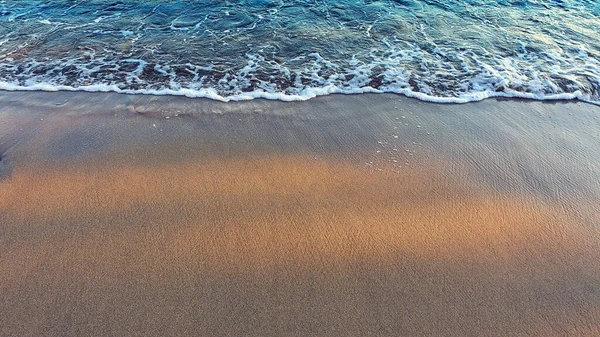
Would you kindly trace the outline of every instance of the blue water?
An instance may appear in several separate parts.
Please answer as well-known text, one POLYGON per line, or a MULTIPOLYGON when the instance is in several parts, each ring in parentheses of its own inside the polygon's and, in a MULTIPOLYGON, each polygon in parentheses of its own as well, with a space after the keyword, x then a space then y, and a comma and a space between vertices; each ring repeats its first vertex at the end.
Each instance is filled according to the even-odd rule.
POLYGON ((447 102, 467 102, 494 96, 525 97, 537 99, 578 99, 600 103, 600 3, 592 0, 386 0, 379 1, 315 0, 166 1, 144 0, 103 1, 97 0, 0 0, 0 90, 80 90, 183 95, 228 100, 259 98, 299 100, 330 93, 395 92, 427 100, 447 102))

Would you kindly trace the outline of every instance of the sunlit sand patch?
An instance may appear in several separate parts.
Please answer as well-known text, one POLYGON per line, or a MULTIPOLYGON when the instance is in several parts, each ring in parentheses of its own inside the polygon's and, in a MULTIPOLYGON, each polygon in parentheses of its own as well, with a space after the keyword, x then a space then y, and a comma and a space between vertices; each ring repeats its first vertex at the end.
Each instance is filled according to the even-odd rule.
POLYGON ((569 258, 573 264, 590 262, 576 256, 592 256, 598 243, 597 235, 586 236, 557 208, 523 195, 498 195, 466 183, 454 184, 433 165, 429 169, 371 172, 365 168, 339 160, 315 160, 311 156, 273 156, 188 161, 147 166, 105 165, 90 170, 85 162, 70 168, 19 168, 0 184, 0 207, 5 224, 2 229, 5 245, 0 270, 5 282, 18 282, 29 273, 43 266, 51 271, 47 277, 80 277, 88 273, 138 275, 152 274, 162 269, 161 275, 183 270, 217 270, 223 273, 251 273, 279 266, 287 266, 296 270, 343 269, 359 261, 371 261, 379 265, 392 265, 402 258, 496 265, 518 270, 523 256, 540 261, 540 268, 559 271, 554 263, 569 258))

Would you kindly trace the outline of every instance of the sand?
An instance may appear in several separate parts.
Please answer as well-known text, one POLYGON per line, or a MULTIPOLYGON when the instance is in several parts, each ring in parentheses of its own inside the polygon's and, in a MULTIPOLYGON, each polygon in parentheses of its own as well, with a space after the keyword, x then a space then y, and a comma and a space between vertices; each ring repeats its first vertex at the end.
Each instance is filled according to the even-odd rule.
POLYGON ((80 93, 0 93, 0 335, 19 336, 143 335, 256 336, 524 336, 600 335, 600 107, 581 103, 493 100, 463 105, 437 105, 394 95, 333 95, 295 104, 260 100, 227 104, 201 99, 80 93))

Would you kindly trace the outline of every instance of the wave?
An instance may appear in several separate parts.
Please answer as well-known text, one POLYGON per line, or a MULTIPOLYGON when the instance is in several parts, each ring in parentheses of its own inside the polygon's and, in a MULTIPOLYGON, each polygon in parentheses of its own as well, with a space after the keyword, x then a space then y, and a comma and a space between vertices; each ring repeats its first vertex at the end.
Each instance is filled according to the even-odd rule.
POLYGON ((600 34, 596 28, 600 25, 600 7, 590 0, 556 1, 526 0, 517 5, 505 1, 453 0, 311 1, 259 1, 217 2, 205 0, 190 2, 81 2, 73 4, 58 0, 0 1, 0 90, 87 91, 201 97, 227 102, 258 98, 295 101, 336 93, 396 93, 438 103, 466 103, 493 97, 512 97, 542 100, 579 100, 600 105, 600 34))
POLYGON ((578 100, 600 105, 600 63, 581 49, 575 58, 570 54, 528 53, 526 50, 514 57, 501 58, 496 55, 483 57, 470 50, 461 51, 439 48, 428 52, 422 49, 398 50, 390 46, 388 52, 374 51, 366 62, 353 58, 346 61, 331 61, 316 53, 277 62, 255 54, 246 55, 246 62, 241 65, 224 67, 216 63, 200 66, 192 64, 158 64, 139 59, 78 58, 43 62, 27 60, 14 64, 0 64, 0 90, 113 92, 129 94, 174 95, 196 98, 206 98, 225 102, 247 100, 259 98, 286 101, 301 101, 328 94, 396 93, 426 101, 440 103, 466 103, 496 97, 542 100, 578 100))
POLYGON ((571 93, 545 94, 524 93, 515 91, 505 92, 499 92, 491 90, 470 93, 459 97, 438 97, 406 89, 377 89, 370 87, 347 89, 332 86, 320 88, 308 88, 295 95, 273 92, 267 92, 259 90, 230 96, 221 96, 213 89, 203 89, 199 90, 189 89, 122 89, 115 85, 93 85, 74 87, 40 83, 28 86, 22 86, 0 81, 0 90, 11 91, 43 91, 47 92, 68 91, 95 92, 111 92, 124 94, 161 95, 184 96, 190 98, 205 98, 225 102, 259 99, 277 100, 286 102, 305 101, 320 96, 334 94, 392 93, 398 94, 428 102, 446 104, 461 104, 480 101, 490 98, 517 98, 543 101, 548 100, 552 101, 559 100, 577 100, 593 104, 600 105, 600 101, 591 99, 590 96, 578 91, 571 93))

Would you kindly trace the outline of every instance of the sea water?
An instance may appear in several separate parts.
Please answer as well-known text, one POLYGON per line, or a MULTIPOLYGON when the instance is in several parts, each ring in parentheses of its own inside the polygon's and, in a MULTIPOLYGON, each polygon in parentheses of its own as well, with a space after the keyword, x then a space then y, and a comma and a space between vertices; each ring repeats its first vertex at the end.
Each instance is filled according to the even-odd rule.
POLYGON ((302 100, 333 93, 392 92, 437 102, 467 102, 496 96, 541 99, 576 99, 600 103, 600 1, 592 0, 264 0, 217 1, 213 0, 126 0, 118 1, 84 0, 0 0, 0 90, 75 90, 184 95, 192 97, 205 97, 227 101, 260 97, 285 100, 302 100))

